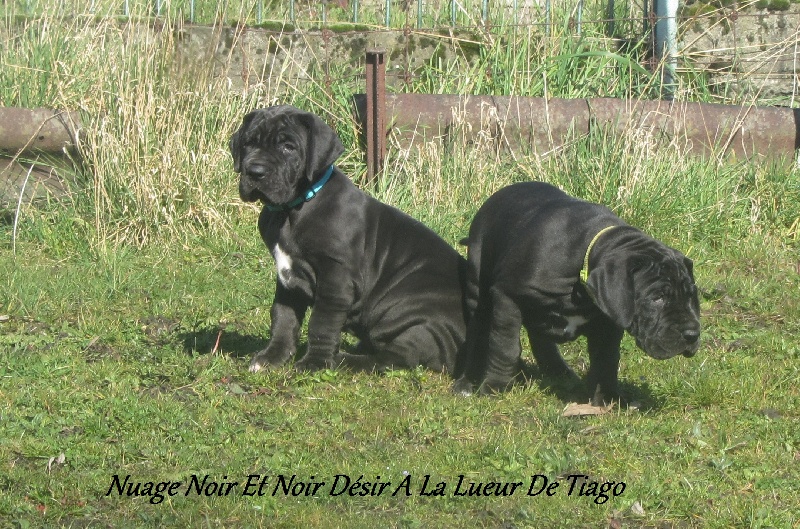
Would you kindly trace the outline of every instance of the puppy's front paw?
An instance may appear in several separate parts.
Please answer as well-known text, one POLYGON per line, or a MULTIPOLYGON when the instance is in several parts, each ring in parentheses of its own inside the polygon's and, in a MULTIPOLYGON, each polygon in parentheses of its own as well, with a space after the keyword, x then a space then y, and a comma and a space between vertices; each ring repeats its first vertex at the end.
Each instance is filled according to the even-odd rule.
POLYGON ((291 351, 278 351, 274 349, 267 348, 257 353, 252 359, 249 367, 249 371, 254 373, 266 369, 283 365, 292 355, 291 351))
POLYGON ((603 389, 600 384, 597 384, 593 395, 592 396, 590 401, 593 406, 601 406, 616 403, 623 405, 625 404, 625 400, 619 395, 619 391, 612 385, 612 389, 603 389))
POLYGON ((252 373, 256 373, 264 369, 265 365, 260 362, 258 358, 253 358, 250 363, 249 369, 248 370, 252 373))
POLYGON ((323 357, 306 355, 300 360, 295 363, 294 367, 296 371, 302 371, 313 372, 336 367, 337 363, 333 358, 329 358, 323 357))
POLYGON ((474 391, 474 386, 472 382, 465 376, 460 378, 453 383, 452 390, 455 394, 466 397, 473 395, 474 391))

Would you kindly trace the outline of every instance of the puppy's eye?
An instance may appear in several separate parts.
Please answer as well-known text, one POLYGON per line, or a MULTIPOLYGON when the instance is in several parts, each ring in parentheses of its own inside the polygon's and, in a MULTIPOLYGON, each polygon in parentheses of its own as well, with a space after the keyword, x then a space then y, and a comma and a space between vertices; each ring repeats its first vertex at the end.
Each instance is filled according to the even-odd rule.
POLYGON ((669 291, 666 289, 662 289, 655 292, 652 299, 652 303, 657 306, 661 306, 665 304, 667 299, 669 298, 669 291))
POLYGON ((285 142, 280 145, 280 149, 284 152, 287 153, 291 153, 297 150, 297 148, 295 144, 289 142, 285 142))

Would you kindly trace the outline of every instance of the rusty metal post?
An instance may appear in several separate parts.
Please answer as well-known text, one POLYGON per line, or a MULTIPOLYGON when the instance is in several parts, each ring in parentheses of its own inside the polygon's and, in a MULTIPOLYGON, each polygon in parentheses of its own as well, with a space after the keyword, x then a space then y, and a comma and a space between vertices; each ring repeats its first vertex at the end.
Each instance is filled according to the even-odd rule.
POLYGON ((366 53, 366 128, 365 132, 367 156, 367 178, 368 182, 374 182, 382 168, 386 152, 386 120, 385 116, 386 110, 385 67, 385 50, 368 49, 366 53))
POLYGON ((613 133, 621 133, 633 129, 643 130, 657 137, 675 138, 678 142, 686 142, 687 153, 717 156, 732 154, 738 159, 755 157, 783 161, 794 161, 800 146, 800 109, 750 106, 736 106, 702 103, 591 98, 587 99, 552 99, 505 96, 405 94, 386 94, 385 111, 392 121, 378 130, 366 108, 370 99, 362 93, 354 96, 356 116, 367 133, 367 140, 384 139, 390 126, 393 138, 402 148, 411 147, 419 136, 428 140, 447 137, 456 122, 468 125, 462 128, 471 140, 479 133, 487 132, 495 137, 502 148, 523 153, 547 154, 577 137, 584 137, 594 126, 601 130, 608 126, 613 133))

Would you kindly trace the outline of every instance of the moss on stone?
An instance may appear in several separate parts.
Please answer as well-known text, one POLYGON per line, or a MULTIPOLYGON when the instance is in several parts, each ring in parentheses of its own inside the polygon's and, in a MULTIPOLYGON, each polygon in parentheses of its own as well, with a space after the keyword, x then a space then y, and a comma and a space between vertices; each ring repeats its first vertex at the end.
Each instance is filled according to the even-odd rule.
POLYGON ((760 10, 779 11, 785 11, 789 9, 793 3, 800 3, 800 0, 757 0, 755 3, 743 6, 736 4, 736 0, 711 0, 709 1, 700 0, 692 2, 688 2, 680 7, 679 17, 686 18, 698 17, 710 15, 721 9, 732 9, 736 8, 739 11, 748 11, 752 9, 760 10))
POLYGON ((349 43, 350 56, 351 60, 358 60, 363 58, 365 54, 367 46, 367 39, 363 36, 357 36, 352 39, 349 43))
POLYGON ((291 32, 295 31, 295 27, 292 23, 277 21, 265 21, 260 24, 252 26, 252 27, 265 30, 265 31, 284 32, 291 32))
POLYGON ((775 11, 784 11, 789 9, 791 2, 788 0, 769 0, 769 3, 767 9, 775 11))
POLYGON ((351 23, 337 23, 325 27, 324 29, 331 31, 335 33, 359 32, 368 32, 372 29, 368 26, 363 24, 351 23))

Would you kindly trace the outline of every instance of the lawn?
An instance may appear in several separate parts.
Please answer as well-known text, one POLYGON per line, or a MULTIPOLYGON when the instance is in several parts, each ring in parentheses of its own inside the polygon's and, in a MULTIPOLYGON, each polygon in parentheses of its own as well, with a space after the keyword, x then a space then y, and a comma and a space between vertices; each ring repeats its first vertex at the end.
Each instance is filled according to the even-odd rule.
MULTIPOLYGON (((340 87, 334 96, 286 87, 275 92, 231 93, 223 81, 201 86, 163 79, 159 53, 116 44, 111 28, 103 57, 77 51, 98 35, 89 23, 44 43, 30 26, 1 54, 4 64, 36 66, 15 69, 20 84, 38 89, 17 95, 10 81, 0 81, 3 105, 48 104, 80 109, 90 115, 81 160, 72 168, 85 184, 68 199, 32 204, 0 214, 0 527, 626 527, 645 528, 800 527, 800 172, 793 164, 693 158, 679 142, 662 143, 636 130, 618 137, 599 132, 577 139, 554 157, 510 157, 485 144, 423 142, 410 151, 393 147, 378 185, 365 184, 363 158, 346 101, 356 87, 340 87), (256 230, 257 209, 240 203, 226 141, 248 109, 278 99, 314 110, 324 104, 347 149, 339 164, 366 191, 422 220, 456 248, 481 202, 502 186, 521 180, 549 181, 578 196, 606 204, 625 219, 691 257, 701 297, 702 345, 696 357, 652 361, 625 336, 620 373, 621 387, 630 405, 599 416, 566 417, 562 411, 583 392, 571 381, 540 377, 532 365, 530 381, 496 397, 453 395, 449 376, 418 369, 377 375, 332 371, 299 374, 290 366, 256 374, 247 372, 249 357, 269 341, 269 309, 275 286, 275 267, 256 230)), ((584 375, 588 361, 584 340, 561 348, 569 364, 584 375)), ((501 50, 484 61, 519 60, 501 50)))

